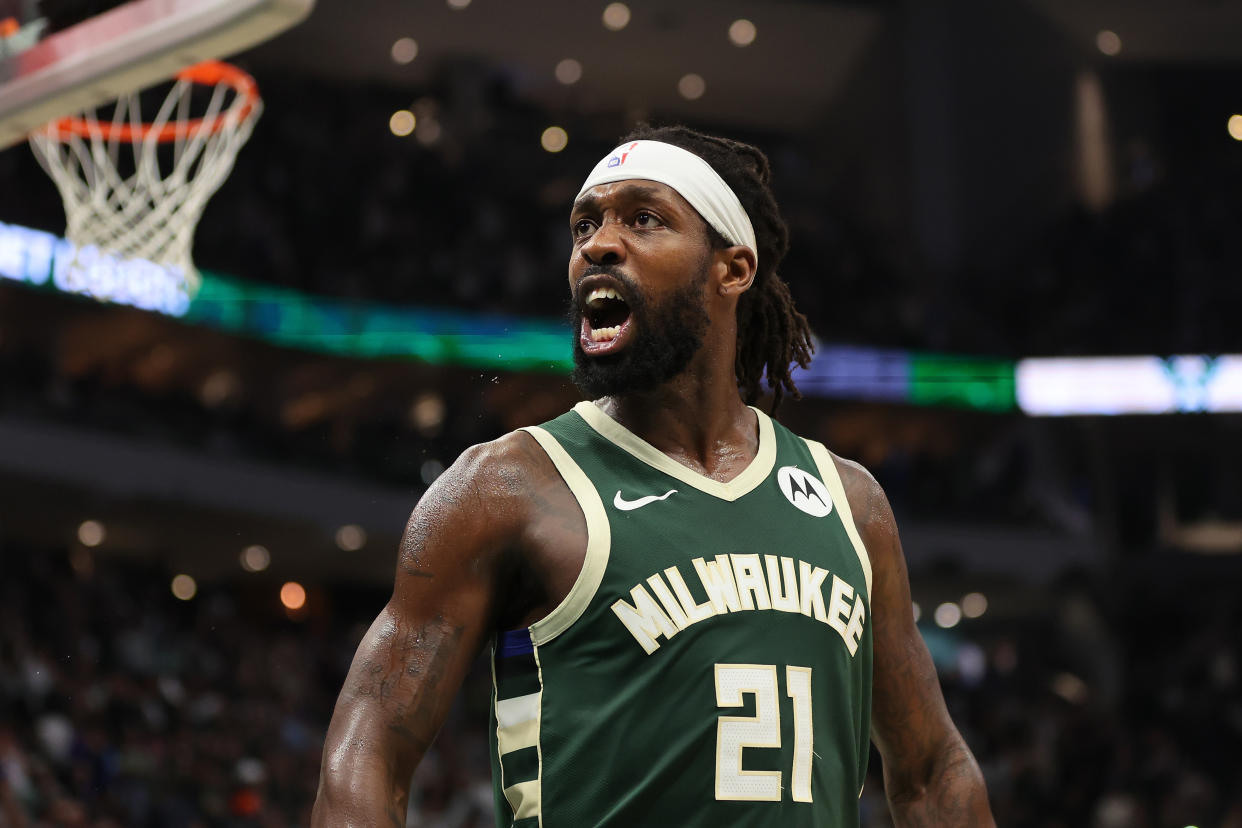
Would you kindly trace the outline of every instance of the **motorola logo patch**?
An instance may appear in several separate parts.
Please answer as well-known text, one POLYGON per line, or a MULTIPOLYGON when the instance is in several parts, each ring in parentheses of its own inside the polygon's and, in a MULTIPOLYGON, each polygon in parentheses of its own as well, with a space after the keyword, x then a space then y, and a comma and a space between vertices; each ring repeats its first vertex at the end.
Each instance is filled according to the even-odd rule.
POLYGON ((779 469, 777 479, 781 492, 792 505, 805 513, 815 517, 826 517, 833 509, 832 499, 825 485, 816 477, 794 466, 786 466, 779 469))

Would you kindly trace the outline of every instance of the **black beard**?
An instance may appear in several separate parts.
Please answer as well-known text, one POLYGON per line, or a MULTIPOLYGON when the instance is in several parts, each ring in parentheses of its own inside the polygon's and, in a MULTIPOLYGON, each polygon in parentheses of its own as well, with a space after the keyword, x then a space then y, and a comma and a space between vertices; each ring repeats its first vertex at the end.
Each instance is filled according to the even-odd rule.
POLYGON ((651 305, 628 277, 608 268, 599 268, 594 272, 606 272, 625 285, 631 318, 630 325, 635 326, 630 345, 619 353, 591 358, 583 352, 579 338, 583 316, 577 302, 571 299, 569 314, 573 327, 573 354, 575 366, 570 378, 580 390, 590 398, 646 392, 654 389, 684 372, 702 344, 709 320, 703 297, 703 289, 710 271, 705 265, 699 276, 657 305, 651 305))

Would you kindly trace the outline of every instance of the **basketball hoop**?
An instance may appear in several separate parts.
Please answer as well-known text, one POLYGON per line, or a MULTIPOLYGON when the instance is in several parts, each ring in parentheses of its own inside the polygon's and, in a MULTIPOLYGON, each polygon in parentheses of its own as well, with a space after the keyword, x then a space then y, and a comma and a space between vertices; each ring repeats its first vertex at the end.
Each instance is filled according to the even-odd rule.
POLYGON ((173 275, 174 288, 184 294, 185 306, 196 291, 200 280, 191 257, 193 234, 207 202, 230 172, 238 150, 246 142, 263 107, 254 79, 240 69, 219 61, 207 61, 179 71, 153 119, 144 122, 138 91, 119 97, 109 115, 102 118, 93 110, 55 121, 29 135, 31 147, 63 197, 67 222, 66 237, 75 247, 72 261, 57 267, 58 282, 66 289, 101 296, 94 282, 115 280, 115 270, 128 260, 154 263, 173 275), (197 86, 211 91, 206 104, 193 100, 197 86))

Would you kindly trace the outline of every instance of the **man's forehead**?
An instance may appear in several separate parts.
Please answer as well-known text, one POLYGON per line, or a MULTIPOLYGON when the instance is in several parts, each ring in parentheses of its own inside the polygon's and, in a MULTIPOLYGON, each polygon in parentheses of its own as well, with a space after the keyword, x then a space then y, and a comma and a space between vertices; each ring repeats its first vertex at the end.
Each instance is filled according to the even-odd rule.
POLYGON ((573 210, 586 209, 597 206, 603 202, 614 199, 657 198, 673 202, 690 210, 694 209, 676 189, 664 183, 646 179, 624 179, 619 181, 602 183, 587 190, 574 202, 573 210))

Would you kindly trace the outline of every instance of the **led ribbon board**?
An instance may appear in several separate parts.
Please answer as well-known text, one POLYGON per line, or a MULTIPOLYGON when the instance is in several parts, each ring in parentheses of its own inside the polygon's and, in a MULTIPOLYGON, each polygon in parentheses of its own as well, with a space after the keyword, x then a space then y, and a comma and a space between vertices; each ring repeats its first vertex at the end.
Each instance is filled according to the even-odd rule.
POLYGON ((1161 414, 1197 412, 1223 413, 1242 412, 1242 355, 1182 355, 1164 358, 1153 356, 1101 358, 1045 358, 1020 360, 1016 368, 1016 390, 1019 407, 1027 414, 1049 416, 1090 415, 1161 414))
POLYGON ((435 309, 390 306, 377 303, 355 303, 310 296, 289 289, 256 285, 202 271, 202 285, 183 320, 238 334, 253 336, 278 345, 360 358, 411 358, 435 364, 453 364, 518 371, 523 370, 567 373, 573 367, 570 332, 565 322, 435 309))
POLYGON ((187 314, 190 303, 182 275, 178 270, 143 260, 124 260, 94 247, 77 248, 74 244, 53 234, 0 222, 0 277, 39 286, 49 283, 61 291, 78 293, 103 301, 113 302, 178 317, 187 314), (78 272, 71 281, 68 271, 76 260, 78 272))
POLYGON ((947 405, 993 411, 1008 411, 1015 407, 1013 361, 919 353, 897 350, 817 344, 813 360, 807 370, 795 366, 792 377, 800 390, 805 396, 893 402, 921 405, 947 405))
MULTIPOLYGON (((411 358, 435 364, 455 364, 495 369, 566 373, 572 369, 571 335, 562 321, 339 301, 274 286, 261 286, 204 270, 200 290, 191 302, 184 292, 178 273, 141 260, 122 260, 95 251, 89 276, 77 290, 61 277, 76 248, 51 233, 0 223, 0 278, 82 294, 95 299, 159 312, 185 321, 290 347, 360 358, 411 358)), ((794 378, 806 396, 967 407, 995 411, 1014 409, 1013 362, 820 344, 809 369, 795 368, 794 378)))
MULTIPOLYGON (((571 336, 562 321, 341 301, 272 286, 262 286, 204 271, 201 288, 192 301, 183 292, 178 274, 148 262, 118 259, 96 252, 90 276, 77 292, 101 300, 159 312, 189 322, 290 347, 360 358, 410 358, 436 364, 454 364, 505 370, 568 372, 572 367, 571 336)), ((1051 414, 1100 413, 1099 408, 1119 408, 1091 397, 1110 387, 1108 366, 1066 390, 1063 379, 1093 360, 1024 361, 1015 397, 1015 370, 1012 361, 820 344, 809 369, 795 368, 794 379, 807 396, 883 401, 921 405, 947 405, 991 411, 1012 411, 1019 399, 1028 413, 1051 414)), ((74 246, 52 234, 0 223, 0 278, 68 291, 70 285, 58 276, 73 257, 74 246)), ((1170 375, 1167 363, 1151 357, 1162 382, 1192 386, 1191 376, 1215 377, 1204 406, 1224 405, 1220 389, 1237 387, 1238 357, 1193 374, 1197 363, 1179 363, 1170 375)), ((1165 403, 1162 410, 1200 410, 1165 403)))
POLYGON ((413 358, 436 364, 450 363, 490 368, 567 372, 573 367, 569 333, 562 322, 339 301, 275 287, 257 285, 205 271, 200 290, 191 302, 176 270, 141 260, 123 260, 95 250, 79 252, 78 264, 91 257, 86 276, 76 288, 63 277, 76 249, 72 243, 46 232, 0 223, 0 277, 38 287, 50 287, 104 301, 148 310, 236 334, 251 336, 279 345, 360 358, 413 358))

